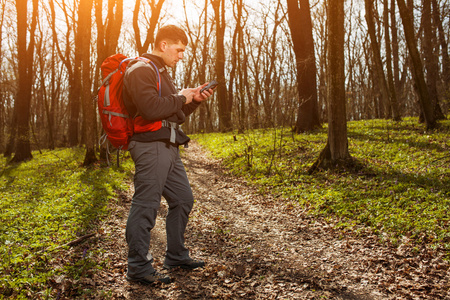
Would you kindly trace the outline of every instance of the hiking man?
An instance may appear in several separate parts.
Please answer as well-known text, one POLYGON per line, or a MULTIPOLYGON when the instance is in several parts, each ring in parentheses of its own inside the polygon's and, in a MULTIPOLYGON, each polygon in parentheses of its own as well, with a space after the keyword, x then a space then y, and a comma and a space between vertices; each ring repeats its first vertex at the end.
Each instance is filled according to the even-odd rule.
POLYGON ((125 105, 131 116, 135 116, 134 123, 135 132, 130 141, 128 148, 135 164, 134 184, 135 188, 126 228, 126 238, 128 245, 128 261, 127 280, 148 284, 158 281, 170 284, 172 278, 156 271, 152 266, 153 258, 149 251, 151 230, 154 226, 162 195, 169 205, 166 223, 167 245, 164 266, 165 270, 180 267, 184 269, 196 269, 205 265, 204 261, 192 259, 184 243, 184 233, 194 201, 192 191, 179 152, 179 145, 187 145, 190 139, 179 127, 185 120, 186 116, 190 114, 205 100, 213 94, 212 89, 199 92, 207 83, 195 88, 187 88, 177 92, 167 68, 175 68, 176 63, 182 59, 188 42, 185 32, 177 26, 169 25, 160 28, 155 39, 155 47, 151 54, 143 54, 144 58, 150 59, 151 63, 139 61, 130 64, 124 76, 123 95, 125 105))

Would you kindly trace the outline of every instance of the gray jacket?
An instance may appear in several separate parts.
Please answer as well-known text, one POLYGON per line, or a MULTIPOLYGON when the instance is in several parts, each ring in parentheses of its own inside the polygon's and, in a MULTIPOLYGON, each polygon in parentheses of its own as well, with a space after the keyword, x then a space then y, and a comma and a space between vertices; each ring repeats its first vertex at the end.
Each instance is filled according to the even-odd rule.
MULTIPOLYGON (((141 61, 129 64, 124 76, 123 89, 123 99, 130 116, 135 116, 139 115, 146 120, 153 121, 165 120, 179 124, 184 123, 186 117, 194 111, 201 103, 194 101, 184 106, 185 97, 179 94, 167 69, 161 57, 150 54, 141 55, 151 60, 158 68, 160 72, 161 82, 161 98, 157 88, 158 78, 156 70, 152 64, 141 61)), ((163 126, 160 130, 134 134, 130 141, 148 142, 157 141, 164 141, 169 142, 171 135, 171 128, 163 126)), ((175 145, 183 145, 188 143, 190 139, 181 129, 175 129, 176 137, 175 145)))

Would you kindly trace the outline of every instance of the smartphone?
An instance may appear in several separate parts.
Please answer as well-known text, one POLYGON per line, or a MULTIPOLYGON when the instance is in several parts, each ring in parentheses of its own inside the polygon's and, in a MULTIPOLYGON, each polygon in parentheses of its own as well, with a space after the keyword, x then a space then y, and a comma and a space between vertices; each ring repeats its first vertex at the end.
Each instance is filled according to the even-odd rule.
POLYGON ((218 84, 219 83, 215 80, 213 80, 209 82, 209 84, 201 89, 200 93, 204 92, 205 90, 214 89, 218 84))

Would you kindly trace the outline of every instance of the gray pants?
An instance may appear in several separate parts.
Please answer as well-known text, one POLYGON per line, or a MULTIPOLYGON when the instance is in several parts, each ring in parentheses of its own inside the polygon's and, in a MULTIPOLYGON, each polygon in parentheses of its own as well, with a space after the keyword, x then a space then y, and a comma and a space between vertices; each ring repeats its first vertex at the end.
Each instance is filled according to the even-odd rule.
POLYGON ((129 146, 130 153, 135 163, 135 169, 134 184, 135 188, 126 228, 126 239, 129 247, 128 260, 128 276, 135 277, 143 277, 155 272, 152 265, 153 259, 149 254, 150 240, 150 233, 155 224, 157 214, 162 195, 166 200, 169 207, 166 219, 167 249, 164 263, 171 265, 187 262, 190 258, 189 251, 184 244, 184 235, 190 212, 193 206, 194 199, 184 166, 181 160, 178 147, 169 146, 164 142, 153 142, 145 143, 132 141, 129 146))

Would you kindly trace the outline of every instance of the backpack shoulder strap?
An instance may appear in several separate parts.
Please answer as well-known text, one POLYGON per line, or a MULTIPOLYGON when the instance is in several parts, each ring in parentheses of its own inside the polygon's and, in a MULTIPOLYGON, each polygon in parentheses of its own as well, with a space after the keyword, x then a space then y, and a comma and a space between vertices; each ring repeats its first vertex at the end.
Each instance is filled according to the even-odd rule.
POLYGON ((152 65, 154 68, 156 72, 157 80, 157 88, 160 98, 161 96, 161 78, 160 71, 154 62, 147 58, 143 57, 139 57, 134 60, 136 61, 143 61, 152 65))

